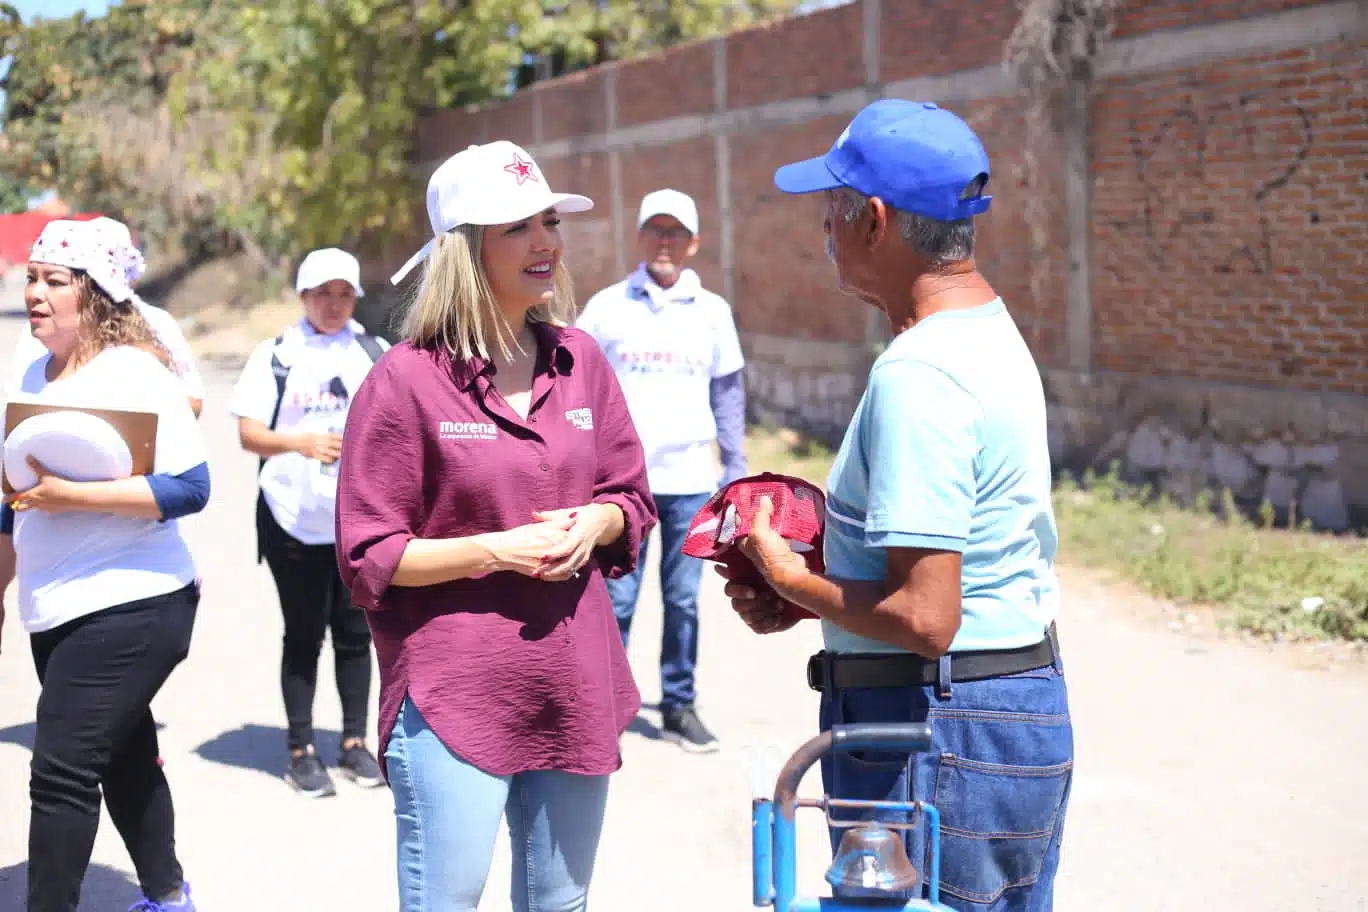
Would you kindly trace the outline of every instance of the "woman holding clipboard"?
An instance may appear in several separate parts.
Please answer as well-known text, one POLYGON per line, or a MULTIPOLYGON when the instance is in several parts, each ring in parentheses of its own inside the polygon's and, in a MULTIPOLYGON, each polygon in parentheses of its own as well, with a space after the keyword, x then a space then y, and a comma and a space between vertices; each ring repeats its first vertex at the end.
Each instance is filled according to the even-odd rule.
POLYGON ((32 764, 27 910, 31 912, 75 912, 100 819, 101 794, 132 858, 145 897, 129 912, 187 912, 194 909, 174 847, 174 817, 170 788, 158 762, 159 750, 150 704, 171 673, 188 654, 199 597, 195 562, 175 519, 201 511, 209 499, 210 482, 202 437, 189 404, 168 367, 168 355, 137 310, 124 272, 97 231, 87 223, 60 220, 49 223, 31 249, 24 299, 33 335, 46 350, 27 367, 10 402, 59 407, 9 428, 5 446, 5 473, 12 488, 0 513, 0 594, 17 580, 19 610, 41 683, 32 764), (61 409, 149 412, 157 416, 152 472, 139 476, 108 468, 131 463, 129 452, 98 418, 61 409), (39 459, 68 459, 77 447, 96 454, 83 474, 100 480, 72 480, 48 470, 39 459), (40 417, 45 429, 31 430, 40 417))

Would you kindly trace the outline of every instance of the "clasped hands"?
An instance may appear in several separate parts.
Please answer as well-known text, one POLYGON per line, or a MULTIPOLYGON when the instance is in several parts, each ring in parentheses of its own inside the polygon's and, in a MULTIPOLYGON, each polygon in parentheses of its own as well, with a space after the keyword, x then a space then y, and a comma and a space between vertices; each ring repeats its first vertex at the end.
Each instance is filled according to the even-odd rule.
POLYGON ((492 548, 497 569, 514 571, 540 580, 561 581, 575 577, 590 559, 594 548, 600 545, 610 525, 610 511, 620 509, 612 504, 590 503, 579 507, 533 512, 534 522, 512 528, 493 537, 492 548))

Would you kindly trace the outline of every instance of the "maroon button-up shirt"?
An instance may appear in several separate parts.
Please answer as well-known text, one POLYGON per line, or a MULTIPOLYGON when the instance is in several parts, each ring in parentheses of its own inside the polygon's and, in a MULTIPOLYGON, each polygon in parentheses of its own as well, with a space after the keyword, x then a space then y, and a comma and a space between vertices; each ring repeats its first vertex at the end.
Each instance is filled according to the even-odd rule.
POLYGON ((552 768, 593 776, 620 768, 619 737, 639 710, 640 702, 603 579, 632 572, 641 543, 657 521, 647 482, 642 448, 614 373, 591 336, 574 329, 535 324, 538 352, 528 418, 521 420, 492 386, 493 366, 481 358, 468 362, 401 342, 380 358, 352 399, 340 463, 336 517, 339 568, 355 602, 367 611, 381 674, 379 731, 381 759, 406 694, 446 747, 491 775, 552 768), (461 537, 499 531, 534 521, 533 511, 579 506, 591 502, 614 503, 624 511, 626 532, 616 544, 598 549, 576 579, 547 583, 511 571, 421 588, 389 585, 409 539, 461 537))

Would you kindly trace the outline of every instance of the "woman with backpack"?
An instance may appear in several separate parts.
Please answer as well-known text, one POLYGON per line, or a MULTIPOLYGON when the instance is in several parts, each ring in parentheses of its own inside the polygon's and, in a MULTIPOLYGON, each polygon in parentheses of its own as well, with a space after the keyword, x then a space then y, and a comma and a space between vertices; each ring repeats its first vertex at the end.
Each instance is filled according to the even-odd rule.
POLYGON ((359 261, 344 250, 329 247, 308 253, 298 269, 296 285, 306 314, 282 334, 259 344, 246 362, 228 406, 238 419, 241 446, 261 459, 256 517, 259 558, 267 563, 276 586, 284 622, 281 685, 287 720, 289 760, 285 780, 307 798, 335 795, 333 780, 315 750, 313 707, 319 659, 325 635, 330 631, 344 725, 336 764, 343 775, 362 786, 383 785, 378 763, 365 744, 371 684, 371 638, 364 611, 355 607, 341 579, 334 549, 334 523, 338 460, 350 399, 388 344, 353 320, 357 298, 362 294, 359 261))

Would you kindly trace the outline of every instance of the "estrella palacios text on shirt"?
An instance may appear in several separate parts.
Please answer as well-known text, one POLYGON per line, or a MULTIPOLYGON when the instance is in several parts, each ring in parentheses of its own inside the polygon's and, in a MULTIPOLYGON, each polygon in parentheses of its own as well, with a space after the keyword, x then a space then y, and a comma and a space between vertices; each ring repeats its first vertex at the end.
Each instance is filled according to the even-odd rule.
POLYGON ((627 350, 618 348, 615 354, 620 363, 626 370, 636 373, 667 373, 692 375, 707 374, 711 366, 709 361, 678 352, 641 350, 627 350))

